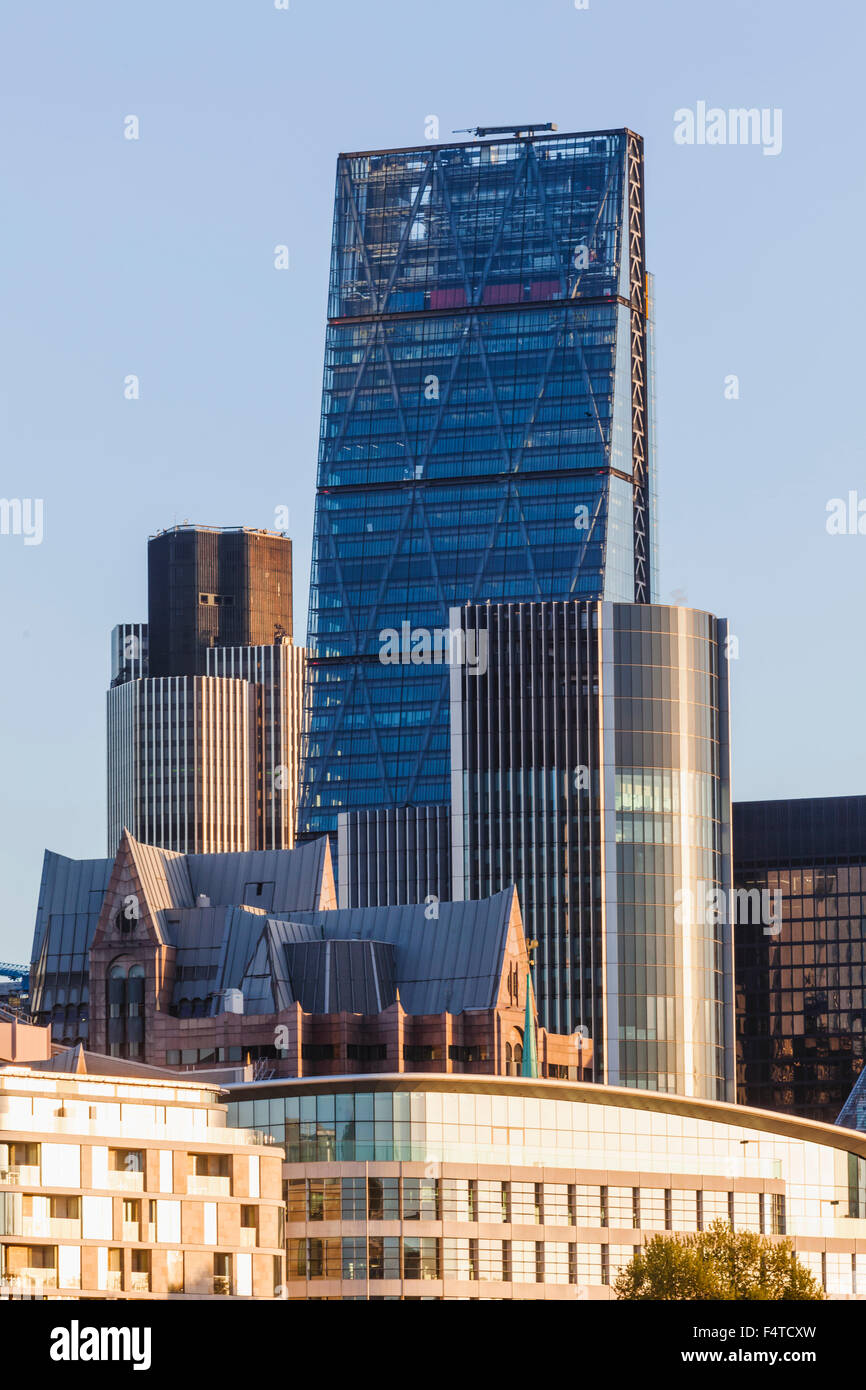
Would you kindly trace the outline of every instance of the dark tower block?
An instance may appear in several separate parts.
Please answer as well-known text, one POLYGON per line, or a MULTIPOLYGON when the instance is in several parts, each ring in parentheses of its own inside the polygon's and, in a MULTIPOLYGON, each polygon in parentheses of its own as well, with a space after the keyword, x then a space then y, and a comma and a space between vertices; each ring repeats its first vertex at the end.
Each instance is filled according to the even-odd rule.
POLYGON ((208 672, 207 653, 210 648, 269 645, 284 636, 292 637, 292 547, 290 539, 277 533, 243 528, 225 529, 185 526, 158 533, 148 543, 149 672, 151 676, 203 675, 208 672))

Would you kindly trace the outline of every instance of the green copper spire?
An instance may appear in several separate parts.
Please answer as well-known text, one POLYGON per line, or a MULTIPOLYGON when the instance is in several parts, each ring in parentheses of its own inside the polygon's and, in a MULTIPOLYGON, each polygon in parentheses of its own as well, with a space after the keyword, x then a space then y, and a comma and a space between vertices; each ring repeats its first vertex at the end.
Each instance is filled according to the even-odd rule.
POLYGON ((538 1078, 538 1068, 535 1023, 532 1005, 532 996, 531 975, 527 972, 526 985, 526 1001, 524 1034, 521 1073, 523 1077, 538 1078))

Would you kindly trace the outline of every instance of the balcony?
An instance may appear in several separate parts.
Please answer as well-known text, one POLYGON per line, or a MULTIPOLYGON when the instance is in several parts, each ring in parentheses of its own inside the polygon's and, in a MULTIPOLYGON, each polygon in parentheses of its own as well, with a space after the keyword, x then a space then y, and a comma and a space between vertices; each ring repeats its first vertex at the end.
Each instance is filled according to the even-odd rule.
POLYGON ((245 1249, 254 1248, 257 1243, 257 1232, 255 1227, 240 1227, 240 1247, 245 1249))
POLYGON ((119 1270, 111 1270, 106 1272, 105 1290, 120 1292, 122 1291, 122 1272, 119 1270))
POLYGON ((191 1195, 218 1196, 231 1196, 231 1180, 229 1176, 215 1176, 195 1174, 189 1174, 187 1181, 187 1192, 191 1195))
POLYGON ((150 1292, 150 1274, 147 1272, 138 1272, 132 1271, 130 1278, 130 1291, 138 1293, 150 1292))
POLYGON ((107 1174, 107 1185, 109 1189, 127 1191, 140 1192, 144 1190, 144 1172, 117 1170, 109 1170, 107 1174))
POLYGON ((231 1296, 231 1280, 229 1276, 213 1276, 213 1293, 218 1295, 231 1296))
POLYGON ((58 1288, 57 1269, 25 1266, 7 1274, 7 1279, 10 1285, 14 1287, 16 1291, 34 1292, 43 1289, 54 1289, 58 1288))
POLYGON ((122 1237, 123 1242, 138 1243, 141 1241, 140 1222, 125 1222, 122 1223, 122 1237))

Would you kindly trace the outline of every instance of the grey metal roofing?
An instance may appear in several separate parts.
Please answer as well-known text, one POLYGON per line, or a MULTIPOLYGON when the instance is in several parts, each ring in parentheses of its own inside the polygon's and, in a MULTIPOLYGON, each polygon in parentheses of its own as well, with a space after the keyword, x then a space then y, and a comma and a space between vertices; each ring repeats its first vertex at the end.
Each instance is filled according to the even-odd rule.
POLYGON ((394 979, 407 1014, 432 1014, 490 1008, 495 1004, 502 973, 502 965, 515 889, 511 887, 489 898, 473 901, 438 904, 438 918, 427 918, 425 904, 336 910, 292 914, 292 924, 317 926, 325 940, 361 938, 388 943, 394 947, 394 979))
POLYGON ((343 1011, 362 1014, 377 1014, 395 1002, 397 995, 395 972, 395 949, 392 944, 373 940, 338 940, 328 939, 292 943, 284 946, 293 995, 307 1013, 320 1014, 343 1011))
POLYGON ((133 859, 150 912, 194 906, 195 898, 187 862, 187 856, 137 841, 125 832, 133 859))
MULTIPOLYGON (((372 1014, 387 1008, 399 996, 407 1014, 433 1014, 490 1008, 496 1003, 515 889, 511 888, 481 901, 439 904, 439 920, 427 918, 424 904, 296 913, 289 919, 265 918, 242 907, 224 915, 225 939, 220 952, 216 940, 220 918, 214 910, 195 909, 184 917, 203 914, 196 944, 178 951, 177 961, 203 968, 198 979, 176 979, 175 1000, 207 997, 225 988, 239 988, 244 994, 244 1012, 252 1015, 279 1012, 297 1001, 307 1013, 346 1012, 372 1014)), ((183 935, 190 942, 193 930, 185 925, 183 935)))
POLYGON ((325 855, 328 849, 327 836, 286 850, 253 851, 215 854, 198 854, 186 856, 194 902, 199 893, 207 895, 213 904, 254 906, 275 913, 312 909, 317 905, 323 879, 325 855), (255 891, 260 883, 262 887, 261 895, 255 891))
MULTIPOLYGON (((192 923, 182 910, 194 908, 199 893, 206 895, 214 906, 242 905, 247 895, 250 907, 279 912, 314 909, 320 899, 327 842, 325 838, 288 850, 186 856, 142 843, 128 835, 128 844, 149 906, 154 912, 169 911, 168 926, 175 925, 177 912, 181 922, 192 923), (258 883, 266 890, 273 885, 273 894, 256 895, 258 883), (256 902, 258 896, 269 900, 256 902)), ((31 958, 35 962, 41 952, 49 917, 52 921, 52 935, 61 918, 84 918, 90 926, 89 936, 75 949, 87 949, 95 929, 116 859, 75 860, 49 850, 45 851, 31 958)), ((64 944, 64 952, 73 948, 64 944)))
POLYGON ((114 863, 111 858, 76 860, 45 850, 31 957, 32 962, 37 961, 41 953, 49 919, 66 918, 72 919, 69 925, 59 924, 58 945, 64 932, 72 931, 74 943, 63 948, 74 953, 88 950, 114 863))
MULTIPOLYGON (((242 989, 245 1013, 276 1013, 298 1001, 306 1012, 378 1013, 399 998, 409 1014, 435 1014, 493 1007, 497 998, 515 889, 510 888, 486 900, 438 904, 438 917, 430 918, 425 904, 334 910, 319 909, 327 839, 307 843, 293 850, 184 856, 127 839, 149 908, 177 950, 174 1001, 211 999, 225 989, 242 989), (210 900, 209 906, 195 906, 200 893, 210 900)), ((46 852, 35 937, 33 961, 43 957, 39 978, 54 971, 87 970, 87 957, 115 860, 76 861, 46 852), (48 965, 48 957, 73 957, 72 964, 48 965)))

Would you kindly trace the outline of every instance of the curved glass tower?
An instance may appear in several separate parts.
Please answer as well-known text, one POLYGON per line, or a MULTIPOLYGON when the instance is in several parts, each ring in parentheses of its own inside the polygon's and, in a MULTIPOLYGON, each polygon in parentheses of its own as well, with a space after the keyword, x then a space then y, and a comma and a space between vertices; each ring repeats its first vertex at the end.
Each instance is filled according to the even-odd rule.
POLYGON ((468 606, 460 616, 473 646, 484 653, 483 669, 452 665, 452 897, 474 899, 516 883, 527 935, 537 940, 535 984, 540 1019, 562 1033, 578 1029, 593 1041, 594 1081, 721 1100, 734 1098, 729 722, 727 624, 711 614, 681 607, 593 602, 468 606))
POLYGON ((644 603, 651 599, 653 473, 649 398, 642 140, 628 130, 502 139, 341 156, 338 162, 309 621, 308 736, 303 756, 299 834, 334 832, 340 810, 447 802, 449 796, 448 671, 442 656, 450 607, 467 603, 591 598, 644 603))

